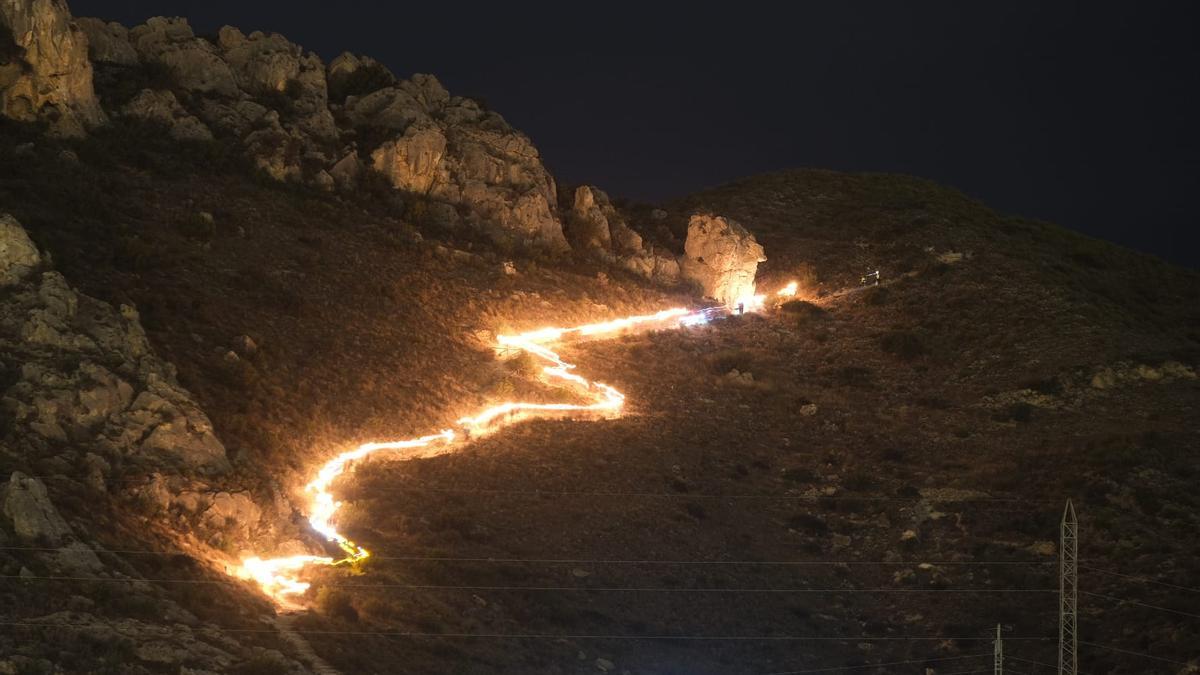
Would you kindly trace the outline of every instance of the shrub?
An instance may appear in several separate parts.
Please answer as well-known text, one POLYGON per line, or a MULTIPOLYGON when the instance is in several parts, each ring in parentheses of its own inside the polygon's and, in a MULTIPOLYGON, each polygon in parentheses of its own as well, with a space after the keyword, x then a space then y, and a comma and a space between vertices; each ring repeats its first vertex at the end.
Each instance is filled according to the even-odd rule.
POLYGON ((812 536, 822 536, 829 533, 829 527, 823 519, 817 516, 807 513, 799 513, 790 517, 787 523, 789 528, 812 536))
POLYGON ((927 353, 926 347, 922 339, 916 334, 909 331, 895 330, 884 335, 881 339, 881 347, 884 352, 895 356, 906 361, 911 361, 927 353))
POLYGON ((780 306, 782 311, 786 313, 796 315, 805 318, 819 318, 824 317, 827 313, 824 309, 810 302, 802 300, 792 300, 784 303, 780 306))
POLYGON ((352 603, 351 597, 337 588, 323 587, 317 592, 316 605, 322 613, 327 616, 352 622, 358 622, 358 613, 352 603))
POLYGON ((844 366, 837 371, 837 378, 840 383, 851 386, 865 386, 869 385, 873 375, 872 370, 868 368, 859 366, 844 366))
POLYGON ((744 373, 753 371, 753 356, 749 351, 738 349, 727 349, 716 352, 708 357, 708 362, 713 372, 719 375, 723 375, 735 369, 744 373))
POLYGON ((844 477, 843 482, 844 486, 849 490, 856 492, 865 492, 877 487, 877 482, 874 477, 867 473, 862 471, 858 471, 849 474, 844 477))
POLYGON ((811 468, 805 467, 794 467, 784 471, 782 475, 783 479, 791 482, 804 483, 811 483, 817 481, 817 475, 811 468))

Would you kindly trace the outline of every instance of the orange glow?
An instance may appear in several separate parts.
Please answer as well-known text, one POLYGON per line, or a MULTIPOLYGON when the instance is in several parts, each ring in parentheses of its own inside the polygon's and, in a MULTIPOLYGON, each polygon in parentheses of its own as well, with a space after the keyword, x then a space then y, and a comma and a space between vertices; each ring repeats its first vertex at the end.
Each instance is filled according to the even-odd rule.
POLYGON ((793 297, 797 294, 798 288, 798 282, 792 281, 787 284, 784 288, 780 289, 776 294, 780 297, 793 297))
MULTIPOLYGON (((351 463, 378 452, 398 453, 402 458, 422 457, 451 451, 458 445, 526 419, 572 416, 619 416, 625 403, 625 395, 609 385, 587 379, 573 372, 574 367, 545 345, 574 337, 606 336, 636 328, 675 328, 707 323, 710 314, 679 308, 673 308, 652 314, 627 317, 569 328, 545 328, 516 335, 497 336, 497 349, 523 351, 545 362, 540 374, 546 382, 572 389, 592 402, 584 404, 520 402, 511 401, 495 404, 457 422, 458 428, 409 440, 369 443, 337 455, 321 466, 316 475, 304 488, 309 497, 307 516, 312 528, 340 548, 346 554, 340 559, 325 556, 303 555, 264 559, 256 556, 244 559, 234 573, 237 577, 254 581, 282 606, 296 606, 292 598, 307 591, 311 585, 297 578, 298 573, 308 566, 329 566, 358 562, 371 554, 337 530, 332 521, 341 505, 330 492, 331 485, 351 463)), ((764 296, 758 295, 744 300, 744 312, 762 308, 764 296)))

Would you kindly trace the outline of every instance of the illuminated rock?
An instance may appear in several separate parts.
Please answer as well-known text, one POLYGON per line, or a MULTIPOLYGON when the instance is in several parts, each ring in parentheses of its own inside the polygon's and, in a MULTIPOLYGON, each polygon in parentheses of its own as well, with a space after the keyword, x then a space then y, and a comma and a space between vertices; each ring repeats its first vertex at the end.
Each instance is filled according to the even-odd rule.
POLYGON ((40 256, 36 247, 16 220, 7 214, 0 217, 0 288, 18 283, 28 276, 40 264, 40 256))
POLYGON ((429 193, 441 171, 441 162, 446 151, 447 139, 439 128, 413 125, 408 128, 403 135, 385 143, 372 154, 373 167, 385 175, 396 189, 423 194, 429 193))
POLYGON ((18 53, 13 61, 0 65, 0 112, 13 119, 30 122, 40 120, 49 121, 51 134, 66 137, 83 136, 88 129, 104 123, 107 119, 97 100, 93 87, 93 70, 88 55, 88 40, 86 34, 75 25, 64 0, 6 0, 0 4, 0 28, 8 31, 18 53))
POLYGON ((685 255, 681 261, 681 271, 685 279, 695 282, 707 297, 713 298, 729 306, 733 306, 754 295, 757 264, 765 260, 763 248, 745 228, 735 221, 724 217, 698 214, 690 218, 685 248, 685 255))

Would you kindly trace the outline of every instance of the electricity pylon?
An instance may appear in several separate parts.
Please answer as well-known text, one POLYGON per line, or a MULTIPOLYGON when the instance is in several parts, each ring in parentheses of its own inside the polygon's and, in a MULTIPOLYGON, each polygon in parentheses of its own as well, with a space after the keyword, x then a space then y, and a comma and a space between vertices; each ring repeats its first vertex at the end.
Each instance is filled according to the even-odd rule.
POLYGON ((996 637, 994 641, 994 667, 993 671, 994 675, 1003 675, 1003 646, 1001 634, 1001 625, 997 623, 996 630, 996 637))
POLYGON ((1060 546, 1060 624, 1059 647, 1059 675, 1078 675, 1077 663, 1078 650, 1077 639, 1078 547, 1078 526, 1076 514, 1072 502, 1068 499, 1061 523, 1060 546))

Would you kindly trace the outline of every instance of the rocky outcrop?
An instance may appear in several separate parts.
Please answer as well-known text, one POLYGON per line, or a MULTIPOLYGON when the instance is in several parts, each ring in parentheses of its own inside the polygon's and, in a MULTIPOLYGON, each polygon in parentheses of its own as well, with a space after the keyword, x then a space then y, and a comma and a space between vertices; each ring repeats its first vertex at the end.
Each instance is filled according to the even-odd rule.
POLYGON ((0 288, 17 284, 27 277, 40 264, 40 256, 37 249, 18 222, 10 216, 4 214, 0 219, 0 288))
POLYGON ((106 118, 94 94, 92 65, 88 57, 88 37, 73 22, 64 0, 3 0, 0 4, 0 31, 6 32, 12 44, 12 54, 0 53, 0 114, 21 121, 47 121, 52 134, 67 137, 83 135, 87 129, 104 123, 106 118))
MULTIPOLYGON (((125 93, 113 92, 116 115, 164 124, 178 140, 235 139, 258 168, 277 180, 308 183, 326 189, 353 188, 366 165, 383 174, 394 188, 436 204, 422 210, 447 216, 480 230, 501 245, 560 253, 569 249, 558 213, 555 184, 530 139, 472 99, 451 96, 434 76, 418 74, 400 81, 373 59, 345 54, 326 67, 317 56, 279 35, 256 32, 247 35, 227 25, 213 41, 197 37, 185 18, 154 17, 131 29, 94 19, 83 20, 83 30, 75 26, 62 0, 6 0, 5 11, 32 67, 4 70, 6 113, 19 118, 53 117, 66 133, 81 134, 86 127, 105 120, 92 87, 90 58, 107 70, 101 82, 118 81, 126 68, 144 68, 156 84, 127 101, 125 93), (61 112, 39 112, 48 105, 61 112)), ((609 228, 622 255, 640 255, 640 237, 614 225, 609 228)), ((646 258, 631 267, 639 269, 663 267, 646 258)))
POLYGON ((239 91, 232 71, 219 55, 217 46, 207 41, 196 37, 186 19, 180 18, 152 17, 144 24, 132 28, 127 36, 142 63, 155 64, 169 71, 174 84, 184 90, 229 97, 237 96, 239 91))
POLYGON ((684 278, 698 285, 706 297, 711 297, 731 307, 743 299, 754 294, 757 265, 765 259, 763 248, 743 226, 731 219, 719 216, 696 214, 690 218, 684 256, 681 260, 681 270, 684 278))
POLYGON ((679 278, 679 267, 674 255, 667 252, 660 252, 645 244, 642 237, 628 225, 625 219, 613 205, 607 194, 598 188, 584 185, 576 189, 572 205, 567 215, 567 233, 572 244, 576 250, 585 251, 646 279, 665 284, 675 284, 679 278))
POLYGON ((288 123, 307 140, 323 144, 338 140, 338 133, 333 116, 329 109, 325 66, 317 56, 290 42, 281 35, 256 32, 247 37, 235 28, 226 25, 220 30, 218 41, 222 57, 232 71, 239 89, 252 97, 279 94, 286 96, 289 102, 288 123))
POLYGON ((345 52, 330 62, 327 71, 327 78, 330 100, 339 104, 343 103, 347 97, 352 95, 361 96, 396 85, 397 79, 388 68, 371 57, 355 55, 349 52, 345 52))
POLYGON ((216 475, 229 469, 224 448, 213 432, 211 423, 186 390, 178 385, 173 367, 154 356, 133 307, 115 308, 73 290, 59 273, 42 268, 35 249, 16 221, 6 216, 0 219, 5 233, 0 269, 5 269, 7 282, 0 292, 0 355, 12 363, 12 382, 0 395, 0 412, 6 431, 1 439, 29 462, 84 463, 86 453, 95 453, 109 466, 149 469, 160 468, 197 475, 216 475))
POLYGON ((40 481, 18 472, 14 472, 4 490, 3 513, 11 524, 14 532, 21 540, 52 546, 58 546, 74 533, 50 501, 45 485, 40 481))
POLYGON ((353 131, 365 134, 390 136, 371 153, 371 166, 386 176, 394 188, 464 208, 468 222, 502 243, 528 244, 556 253, 569 249, 555 207, 556 186, 531 141, 493 112, 483 110, 474 100, 451 96, 432 75, 418 75, 364 96, 348 96, 341 114, 353 131))
POLYGON ((125 66, 133 66, 139 63, 138 55, 129 42, 128 29, 116 22, 107 22, 94 18, 82 17, 75 19, 76 23, 88 38, 88 53, 93 63, 104 63, 125 66))
POLYGON ((171 136, 179 140, 192 141, 210 141, 214 138, 210 129, 197 118, 187 112, 171 91, 144 89, 122 108, 123 115, 161 124, 167 127, 171 136))

